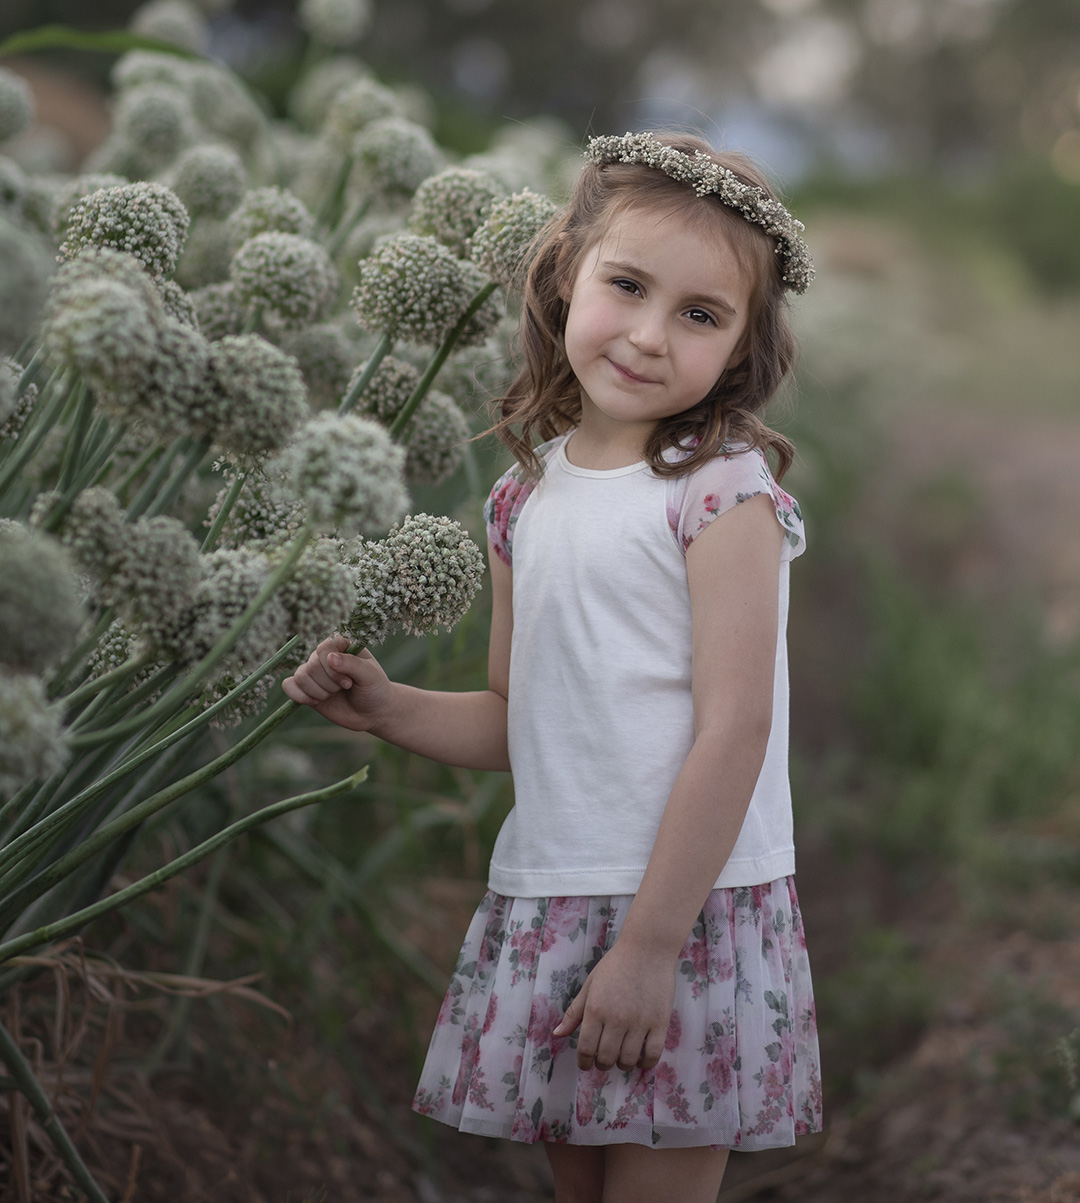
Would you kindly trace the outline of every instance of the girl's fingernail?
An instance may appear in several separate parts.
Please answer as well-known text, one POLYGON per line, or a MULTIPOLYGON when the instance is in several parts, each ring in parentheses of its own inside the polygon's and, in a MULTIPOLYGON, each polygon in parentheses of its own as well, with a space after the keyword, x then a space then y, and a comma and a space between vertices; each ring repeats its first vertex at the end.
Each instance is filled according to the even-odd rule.
POLYGON ((340 669, 342 666, 342 659, 340 654, 336 653, 331 653, 328 657, 328 662, 331 668, 336 669, 340 669))
POLYGON ((561 1021, 553 1030, 553 1035, 557 1036, 561 1035, 564 1025, 561 1021))

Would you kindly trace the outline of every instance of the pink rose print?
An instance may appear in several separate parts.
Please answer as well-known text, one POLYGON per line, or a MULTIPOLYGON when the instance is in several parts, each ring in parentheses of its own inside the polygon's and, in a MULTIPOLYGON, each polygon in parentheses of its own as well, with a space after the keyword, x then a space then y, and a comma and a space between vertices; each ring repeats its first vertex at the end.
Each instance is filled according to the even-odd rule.
POLYGON ((709 1062, 706 1067, 706 1078, 709 1088, 709 1093, 715 1098, 728 1093, 734 1085, 734 1073, 732 1064, 726 1056, 721 1055, 709 1062))
POLYGON ((585 917, 587 913, 587 899, 578 897, 555 897, 550 900, 545 918, 540 945, 540 951, 545 952, 550 951, 561 937, 570 936, 579 929, 583 929, 585 917))
POLYGON ((498 998, 497 994, 493 993, 490 998, 482 1031, 485 1035, 489 1032, 496 1016, 498 1004, 498 998))
POLYGON ((527 1035, 528 1042, 535 1048, 549 1047, 554 1057, 566 1043, 568 1037, 553 1038, 552 1034, 562 1017, 563 1012, 555 1006, 547 995, 539 994, 533 998, 527 1035))
POLYGON ((681 1040, 682 1030, 681 1020, 677 1010, 673 1010, 665 1040, 665 1051, 672 1051, 677 1048, 681 1040))

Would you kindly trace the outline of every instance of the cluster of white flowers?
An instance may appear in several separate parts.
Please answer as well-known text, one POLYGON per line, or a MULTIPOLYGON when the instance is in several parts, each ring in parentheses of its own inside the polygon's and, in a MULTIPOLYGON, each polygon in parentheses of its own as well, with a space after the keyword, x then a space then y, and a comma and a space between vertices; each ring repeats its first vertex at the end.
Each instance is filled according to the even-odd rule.
POLYGON ((61 706, 48 704, 43 681, 38 676, 11 672, 0 668, 0 798, 7 798, 28 782, 49 776, 63 768, 69 756, 61 706))
POLYGON ((286 189, 276 186, 253 189, 245 195, 228 220, 228 232, 231 245, 236 248, 260 234, 276 231, 311 238, 314 234, 315 223, 312 215, 300 199, 286 189))
POLYGON ((70 557, 58 541, 45 535, 29 536, 25 529, 13 523, 0 530, 0 652, 0 666, 19 671, 41 673, 70 648, 81 625, 82 613, 70 557))
POLYGON ((494 175, 471 168, 451 167, 424 180, 416 190, 411 203, 409 225, 414 232, 432 236, 462 257, 466 255, 470 240, 495 203, 506 196, 506 188, 494 175))
POLYGON ((209 344, 209 372, 216 401, 214 435, 217 446, 234 457, 244 458, 278 450, 288 442, 307 414, 306 388, 296 362, 277 347, 254 334, 225 337, 209 344))
POLYGON ((184 151, 174 163, 170 176, 170 186, 181 200, 192 218, 207 217, 222 219, 228 217, 244 197, 246 186, 246 174, 240 155, 230 147, 211 143, 200 143, 184 151))
POLYGON ((34 108, 32 96, 29 86, 23 78, 8 69, 0 67, 0 144, 16 136, 24 131, 30 124, 33 118, 34 108))
POLYGON ((24 369, 13 358, 0 359, 0 442, 17 439, 22 428, 34 407, 38 396, 38 387, 34 384, 30 384, 19 394, 19 386, 24 369))
POLYGON ((335 48, 355 45, 367 29, 372 19, 372 10, 369 0, 301 0, 297 15, 301 25, 313 39, 325 46, 335 48))
POLYGON ((390 116, 369 122, 355 137, 353 145, 354 165, 349 184, 357 196, 408 200, 424 180, 439 170, 443 162, 443 156, 429 132, 422 126, 403 117, 390 116))
POLYGON ((133 32, 166 41, 195 54, 205 54, 208 42, 208 32, 205 20, 197 8, 183 0, 150 0, 136 11, 131 20, 130 27, 133 32))
POLYGON ((189 226, 189 217, 181 201, 169 188, 153 182, 140 182, 98 190, 79 200, 71 211, 67 227, 67 236, 59 248, 62 260, 72 260, 88 247, 110 247, 133 255, 142 262, 153 278, 169 277, 173 272, 189 226))
POLYGON ((493 204, 485 219, 471 235, 468 254, 491 279, 507 287, 521 287, 530 262, 529 254, 540 233, 558 211, 557 206, 545 196, 538 195, 526 189, 493 204))
MULTIPOLYGON (((230 546, 287 542, 297 535, 304 522, 304 507, 279 478, 268 476, 256 469, 246 477, 243 487, 226 520, 223 529, 223 539, 230 546)), ((217 517, 236 475, 232 473, 227 476, 228 483, 217 496, 206 515, 206 525, 211 525, 217 517)))
POLYGON ((234 297, 241 306, 269 312, 287 329, 298 329, 320 319, 334 298, 338 282, 337 273, 326 251, 317 241, 296 234, 273 231, 256 235, 243 243, 230 264, 230 276, 234 297))
POLYGON ((484 568, 483 555, 458 522, 446 517, 422 513, 409 516, 386 537, 385 544, 393 563, 389 586, 396 618, 404 629, 414 634, 430 633, 440 626, 451 627, 462 617, 480 587, 484 568))

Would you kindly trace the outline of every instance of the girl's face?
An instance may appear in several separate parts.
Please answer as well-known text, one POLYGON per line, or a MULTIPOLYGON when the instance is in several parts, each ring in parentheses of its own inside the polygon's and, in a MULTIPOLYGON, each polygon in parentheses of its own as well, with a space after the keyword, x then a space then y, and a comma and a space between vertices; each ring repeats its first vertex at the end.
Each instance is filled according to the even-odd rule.
POLYGON ((572 285, 565 331, 565 352, 581 388, 582 428, 627 447, 641 448, 656 422, 691 408, 709 393, 735 353, 746 326, 753 283, 719 230, 706 238, 676 214, 654 209, 631 209, 614 218, 601 240, 585 254, 572 285))

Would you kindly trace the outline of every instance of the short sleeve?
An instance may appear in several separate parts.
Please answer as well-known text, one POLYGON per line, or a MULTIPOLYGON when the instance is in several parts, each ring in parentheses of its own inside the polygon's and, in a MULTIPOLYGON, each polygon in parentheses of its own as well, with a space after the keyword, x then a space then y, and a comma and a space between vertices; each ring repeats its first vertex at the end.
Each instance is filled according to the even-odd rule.
MULTIPOLYGON (((522 508, 538 482, 538 478, 528 475, 520 464, 515 464, 496 481, 485 503, 483 511, 489 541, 496 555, 508 565, 512 565, 512 549, 514 530, 522 508)), ((535 450, 544 463, 565 437, 561 436, 543 444, 535 450)))
POLYGON ((754 496, 765 494, 772 498, 777 518, 785 533, 782 560, 790 560, 801 554, 805 548, 805 536, 802 515, 797 501, 782 489, 773 478, 764 453, 755 447, 739 450, 725 451, 694 472, 671 480, 668 489, 667 510, 669 527, 684 552, 698 535, 722 514, 754 496))

